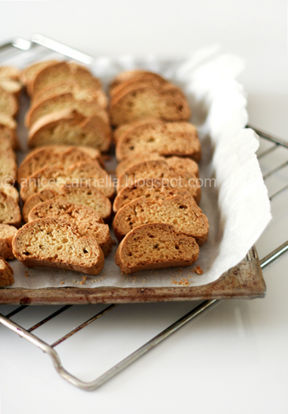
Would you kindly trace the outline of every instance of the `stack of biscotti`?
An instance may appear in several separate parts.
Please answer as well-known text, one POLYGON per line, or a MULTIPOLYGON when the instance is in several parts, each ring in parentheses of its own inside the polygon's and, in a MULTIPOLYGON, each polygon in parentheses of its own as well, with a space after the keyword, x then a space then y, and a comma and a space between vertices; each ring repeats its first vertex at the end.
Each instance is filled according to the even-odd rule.
POLYGON ((29 147, 36 147, 55 144, 89 146, 105 152, 109 149, 111 140, 111 131, 107 111, 107 99, 102 89, 100 81, 85 67, 75 63, 66 61, 49 60, 35 63, 22 71, 21 78, 31 99, 31 105, 26 117, 26 125, 29 130, 28 143, 29 147))
POLYGON ((19 197, 17 189, 15 187, 17 172, 17 167, 15 150, 18 144, 16 130, 17 124, 15 118, 18 111, 18 99, 22 86, 19 78, 20 72, 17 68, 9 66, 0 66, 0 286, 6 286, 11 285, 14 281, 13 276, 13 272, 6 260, 14 258, 12 251, 12 239, 17 230, 15 226, 19 226, 21 222, 21 215, 19 205, 19 197))
POLYGON ((104 168, 100 151, 95 148, 84 146, 68 146, 55 144, 40 147, 33 150, 27 155, 19 166, 17 178, 20 186, 20 193, 23 204, 23 218, 27 223, 17 233, 12 242, 13 252, 16 258, 29 266, 53 266, 83 272, 89 274, 96 275, 103 269, 104 257, 108 255, 113 245, 113 241, 110 234, 109 225, 104 222, 110 219, 112 208, 110 199, 114 193, 114 184, 111 177, 104 168))
POLYGON ((29 130, 28 145, 35 148, 26 156, 19 167, 17 178, 23 203, 23 218, 26 223, 13 238, 12 249, 16 258, 29 266, 53 266, 96 275, 103 269, 104 256, 108 255, 113 244, 108 224, 112 209, 110 198, 114 195, 114 185, 112 177, 105 171, 102 154, 109 149, 111 138, 110 122, 107 112, 107 98, 102 90, 100 82, 87 68, 72 62, 50 60, 36 63, 23 70, 21 78, 31 99, 31 105, 26 117, 26 125, 29 130))
POLYGON ((116 157, 119 163, 116 170, 118 180, 117 187, 117 194, 112 208, 116 214, 113 223, 114 232, 121 241, 116 254, 116 262, 124 273, 129 273, 144 269, 174 266, 188 266, 198 259, 199 248, 208 238, 208 220, 199 206, 201 192, 198 163, 201 157, 201 146, 195 126, 188 122, 191 114, 187 100, 180 88, 155 73, 139 70, 120 73, 110 85, 110 117, 112 125, 116 127, 113 136, 116 148, 116 157))

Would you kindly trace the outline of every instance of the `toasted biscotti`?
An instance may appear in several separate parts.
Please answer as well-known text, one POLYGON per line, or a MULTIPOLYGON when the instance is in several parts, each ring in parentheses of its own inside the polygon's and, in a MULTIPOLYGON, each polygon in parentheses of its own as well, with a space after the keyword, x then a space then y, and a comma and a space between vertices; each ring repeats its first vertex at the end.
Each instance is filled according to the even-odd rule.
POLYGON ((76 100, 95 101, 97 102, 100 108, 105 109, 107 108, 108 101, 107 97, 102 89, 96 88, 83 88, 76 84, 66 83, 50 87, 44 89, 39 91, 39 92, 36 96, 32 95, 32 105, 34 107, 42 102, 56 97, 56 96, 71 93, 76 100))
POLYGON ((75 110, 86 117, 90 117, 96 115, 101 117, 104 122, 108 123, 108 117, 107 113, 104 109, 100 107, 96 99, 90 100, 76 99, 72 93, 68 91, 68 93, 56 95, 33 105, 30 108, 26 115, 25 123, 27 128, 31 128, 34 123, 45 115, 55 113, 64 110, 75 110))
POLYGON ((84 89, 90 88, 91 89, 101 89, 101 85, 99 80, 92 75, 90 71, 86 68, 80 65, 73 62, 68 62, 64 61, 56 63, 45 68, 40 71, 35 78, 33 86, 33 95, 36 96, 41 90, 53 87, 55 87, 64 83, 76 84, 80 87, 84 89))
POLYGON ((14 94, 6 90, 0 86, 0 113, 2 113, 11 117, 15 116, 18 110, 18 104, 17 99, 14 94))
POLYGON ((0 287, 4 287, 12 285, 14 283, 14 279, 13 270, 7 262, 1 257, 0 258, 0 287))
POLYGON ((27 91, 29 95, 32 95, 33 91, 33 87, 35 79, 40 71, 47 67, 55 64, 59 62, 56 60, 47 60, 43 61, 37 62, 29 66, 22 70, 20 77, 21 81, 26 88, 27 91))
POLYGON ((10 148, 8 148, 5 150, 0 152, 0 184, 14 183, 16 181, 17 169, 17 165, 14 151, 10 148))
POLYGON ((198 192, 194 191, 185 187, 169 185, 169 183, 164 183, 160 180, 150 179, 152 180, 141 180, 134 183, 128 186, 122 188, 118 193, 114 201, 113 206, 113 211, 117 212, 120 208, 139 197, 144 197, 147 199, 160 200, 158 199, 168 198, 177 195, 190 199, 195 200, 198 204, 200 201, 200 186, 198 192))
POLYGON ((13 225, 17 227, 20 225, 21 221, 21 215, 19 206, 17 202, 11 197, 6 194, 1 190, 0 191, 0 223, 9 224, 13 225))
POLYGON ((144 82, 133 82, 133 84, 128 87, 123 91, 117 94, 111 99, 110 106, 110 116, 112 125, 117 126, 135 121, 147 117, 158 118, 167 121, 187 121, 190 117, 190 110, 187 100, 180 89, 170 84, 166 84, 156 87, 153 86, 144 82))
POLYGON ((174 155, 181 156, 187 156, 192 157, 198 161, 201 155, 201 149, 200 142, 197 135, 197 131, 194 125, 186 122, 164 122, 160 120, 151 120, 146 123, 143 123, 130 129, 117 140, 116 153, 117 160, 122 160, 134 156, 139 153, 157 153, 161 155, 168 156, 174 155))
POLYGON ((193 200, 180 196, 173 196, 173 197, 156 200, 150 200, 143 197, 138 198, 125 205, 119 209, 114 219, 113 224, 115 234, 119 240, 125 236, 128 232, 142 224, 155 223, 161 223, 173 225, 176 231, 184 233, 194 237, 199 244, 203 244, 207 239, 209 226, 207 217, 203 213, 199 206, 193 200))
POLYGON ((194 189, 196 195, 200 187, 200 182, 197 175, 197 171, 195 168, 195 174, 193 174, 192 168, 188 170, 171 167, 165 160, 156 160, 150 160, 139 163, 129 168, 118 178, 117 187, 118 191, 124 187, 132 184, 137 181, 143 181, 149 179, 156 179, 175 187, 179 186, 187 188, 194 189))
POLYGON ((23 206, 22 211, 23 218, 25 222, 27 222, 29 213, 33 208, 35 206, 41 203, 51 199, 58 195, 60 191, 60 189, 53 189, 47 188, 40 191, 39 192, 28 197, 23 206))
POLYGON ((57 144, 64 145, 77 145, 94 147, 101 151, 108 151, 111 141, 111 132, 109 124, 102 119, 101 116, 95 115, 91 117, 86 117, 74 110, 63 110, 56 113, 46 115, 39 119, 32 127, 29 132, 28 143, 29 147, 35 147, 47 145, 53 145, 57 144))
POLYGON ((50 217, 58 218, 68 220, 73 220, 77 226, 81 235, 88 235, 90 234, 95 237, 100 246, 103 251, 104 255, 108 254, 112 248, 113 242, 110 235, 109 226, 103 223, 102 218, 97 214, 93 208, 82 205, 73 204, 63 200, 52 199, 37 205, 31 210, 28 216, 28 222, 39 219, 50 217))
POLYGON ((143 76, 136 77, 121 83, 111 89, 110 90, 110 95, 111 99, 113 99, 119 94, 121 94, 132 87, 133 87, 137 84, 138 86, 141 82, 141 86, 147 85, 147 86, 156 88, 161 87, 165 84, 165 86, 172 85, 171 83, 160 77, 155 76, 141 75, 143 76))
POLYGON ((22 84, 19 81, 10 79, 1 79, 0 77, 0 88, 1 88, 8 92, 12 94, 16 97, 18 97, 20 92, 22 88, 22 84))
POLYGON ((71 220, 67 221, 53 218, 44 218, 46 219, 35 220, 26 224, 18 230, 12 242, 13 253, 17 260, 30 267, 39 266, 48 266, 68 269, 93 275, 97 275, 102 270, 104 263, 104 255, 95 237, 90 236, 82 236, 76 224, 71 220))
POLYGON ((194 263, 197 259, 199 255, 199 247, 196 241, 192 236, 177 232, 173 226, 167 224, 157 223, 152 224, 145 224, 135 228, 126 235, 118 247, 115 258, 116 263, 120 268, 123 273, 129 274, 140 270, 161 268, 181 266, 188 266, 194 263))
POLYGON ((131 70, 129 71, 125 71, 118 74, 113 80, 110 85, 110 93, 113 92, 118 85, 132 81, 138 80, 148 79, 154 81, 154 80, 165 83, 166 81, 163 77, 156 73, 148 71, 142 70, 131 70))
POLYGON ((18 80, 20 76, 20 70, 17 68, 13 66, 0 66, 0 79, 7 79, 18 80))
POLYGON ((0 181, 0 190, 8 196, 15 200, 15 202, 19 203, 19 193, 16 188, 12 185, 8 183, 1 183, 0 181))
POLYGON ((44 189, 53 189, 57 191, 65 184, 72 184, 76 186, 82 185, 89 186, 99 189, 105 196, 109 198, 113 196, 114 192, 114 184, 111 176, 107 174, 107 172, 100 167, 96 160, 91 162, 81 163, 74 164, 67 168, 53 167, 44 167, 43 169, 39 170, 29 177, 29 180, 24 180, 22 183, 20 193, 21 198, 25 201, 33 194, 35 194, 44 189))
POLYGON ((94 160, 101 161, 101 153, 95 148, 76 146, 52 145, 50 146, 44 146, 31 151, 23 160, 18 169, 17 179, 19 183, 24 179, 34 174, 38 170, 47 166, 54 166, 59 165, 63 167, 69 166, 78 162, 83 162, 85 161, 90 162, 94 160))
POLYGON ((4 258, 5 259, 13 259, 14 257, 12 250, 12 240, 17 231, 17 229, 13 226, 5 224, 0 224, 0 257, 4 258))
POLYGON ((2 141, 6 141, 6 147, 9 142, 9 147, 15 149, 18 147, 18 142, 16 130, 17 125, 14 119, 7 115, 2 113, 0 113, 0 152, 3 148, 4 142, 2 141))
POLYGON ((82 185, 79 186, 66 184, 57 191, 50 189, 43 190, 38 193, 31 196, 25 201, 22 212, 24 220, 27 221, 29 212, 31 211, 33 207, 47 200, 67 202, 79 205, 87 206, 93 209, 96 214, 103 219, 106 220, 110 217, 112 208, 110 200, 100 191, 93 187, 82 185))
POLYGON ((117 166, 116 171, 116 175, 119 177, 127 171, 131 167, 146 161, 159 160, 165 161, 168 165, 170 167, 181 174, 189 174, 192 176, 199 176, 199 167, 197 163, 193 160, 189 158, 177 157, 178 156, 168 157, 164 157, 154 153, 148 153, 146 154, 137 154, 138 157, 132 156, 120 162, 117 166))

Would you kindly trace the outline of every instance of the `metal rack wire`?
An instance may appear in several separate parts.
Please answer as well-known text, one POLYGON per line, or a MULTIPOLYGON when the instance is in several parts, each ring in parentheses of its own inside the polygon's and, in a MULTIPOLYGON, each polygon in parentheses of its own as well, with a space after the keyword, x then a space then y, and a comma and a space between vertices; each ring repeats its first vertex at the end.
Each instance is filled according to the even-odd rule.
MULTIPOLYGON (((110 379, 119 373, 188 323, 213 307, 221 301, 213 299, 203 301, 140 347, 118 363, 94 380, 87 382, 78 378, 70 373, 63 367, 58 353, 55 349, 57 346, 70 338, 78 332, 105 315, 109 311, 115 310, 119 305, 110 304, 99 311, 91 317, 75 327, 64 335, 59 337, 50 344, 40 338, 33 332, 66 311, 72 307, 72 305, 66 305, 61 307, 36 323, 27 329, 11 320, 11 318, 24 310, 28 306, 19 306, 5 315, 0 313, 0 324, 6 327, 48 354, 58 374, 68 382, 77 387, 86 390, 95 390, 110 379)), ((23 39, 17 39, 11 42, 6 43, 0 47, 0 52, 13 51, 27 51, 39 45, 84 63, 91 63, 92 57, 60 43, 39 35, 35 35, 31 41, 23 39)), ((284 161, 263 174, 265 180, 275 177, 279 171, 284 171, 288 164, 287 157, 288 143, 251 126, 258 133, 264 148, 258 154, 259 159, 265 158, 269 163, 269 159, 278 148, 285 149, 285 154, 284 161), (269 143, 268 147, 265 143, 269 143)), ((262 269, 263 269, 282 255, 288 251, 288 241, 286 241, 259 261, 262 269)), ((288 190, 288 185, 284 181, 284 185, 276 186, 276 190, 271 192, 270 199, 272 201, 283 192, 288 190)))

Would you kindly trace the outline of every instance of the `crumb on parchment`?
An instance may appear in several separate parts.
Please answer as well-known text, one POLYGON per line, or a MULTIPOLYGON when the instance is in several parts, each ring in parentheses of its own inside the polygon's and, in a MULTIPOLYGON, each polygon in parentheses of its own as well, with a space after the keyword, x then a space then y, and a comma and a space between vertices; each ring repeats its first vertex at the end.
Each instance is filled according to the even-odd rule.
POLYGON ((30 275, 28 271, 29 270, 25 270, 24 274, 27 279, 30 275))
POLYGON ((80 285, 84 285, 85 284, 87 279, 87 275, 83 275, 81 281, 80 280, 80 285))
POLYGON ((183 286, 189 286, 190 283, 188 279, 187 278, 183 278, 179 280, 172 280, 172 283, 176 285, 183 286))
POLYGON ((196 273, 198 275, 202 275, 204 273, 201 267, 200 266, 196 266, 193 270, 195 274, 196 273))

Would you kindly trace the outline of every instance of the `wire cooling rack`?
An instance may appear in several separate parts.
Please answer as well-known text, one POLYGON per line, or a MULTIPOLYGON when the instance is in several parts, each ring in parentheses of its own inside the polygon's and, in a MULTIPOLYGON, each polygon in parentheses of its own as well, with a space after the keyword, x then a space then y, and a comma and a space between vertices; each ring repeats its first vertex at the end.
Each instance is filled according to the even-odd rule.
MULTIPOLYGON (((78 378, 65 369, 55 348, 62 343, 100 318, 104 317, 107 312, 115 310, 119 305, 111 304, 106 306, 86 320, 82 322, 64 335, 60 336, 51 344, 41 339, 34 332, 72 307, 72 305, 65 305, 50 313, 27 329, 10 319, 28 307, 26 306, 18 306, 5 315, 0 313, 0 323, 48 354, 56 370, 60 376, 73 385, 84 390, 95 390, 162 342, 189 322, 218 304, 220 300, 214 299, 203 301, 155 336, 94 380, 90 381, 85 381, 78 378)), ((262 170, 264 179, 267 185, 272 206, 275 199, 288 190, 288 164, 287 157, 288 143, 251 126, 260 136, 260 147, 258 153, 258 157, 262 170), (278 156, 274 157, 277 152, 278 156)), ((94 58, 75 49, 41 35, 34 35, 32 40, 18 39, 0 46, 0 56, 3 62, 8 55, 30 51, 38 47, 45 51, 50 50, 86 64, 91 64, 94 58)), ((260 260, 260 264, 263 269, 288 251, 288 239, 260 260)))

